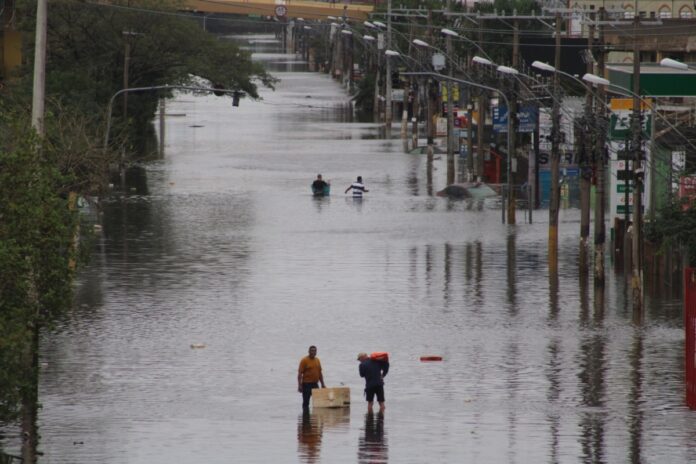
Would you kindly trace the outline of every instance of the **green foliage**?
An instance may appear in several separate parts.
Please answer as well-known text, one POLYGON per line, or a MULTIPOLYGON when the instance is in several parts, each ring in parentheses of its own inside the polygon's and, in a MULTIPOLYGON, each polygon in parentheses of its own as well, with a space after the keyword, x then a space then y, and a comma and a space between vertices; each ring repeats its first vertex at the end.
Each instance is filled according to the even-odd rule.
POLYGON ((676 202, 665 207, 657 212, 657 216, 655 220, 645 224, 645 237, 652 242, 660 245, 660 249, 680 246, 686 251, 689 266, 696 266, 696 223, 696 204, 685 202, 676 202))
POLYGON ((371 113, 373 109, 374 98, 375 78, 376 77, 374 72, 370 72, 365 75, 364 78, 358 81, 353 98, 358 109, 360 111, 364 113, 371 113))
POLYGON ((74 239, 77 215, 69 209, 67 199, 59 194, 69 183, 59 172, 50 154, 40 151, 32 129, 21 115, 7 111, 0 111, 0 181, 0 254, 0 422, 14 418, 21 397, 32 390, 36 374, 27 358, 31 352, 32 335, 37 328, 47 325, 70 306, 72 274, 70 263, 75 254, 74 239))
MULTIPOLYGON (((162 0, 139 2, 137 8, 111 3, 87 3, 70 0, 58 0, 50 4, 46 81, 48 101, 55 103, 56 107, 48 107, 50 114, 60 111, 77 112, 91 122, 88 132, 103 134, 108 103, 115 93, 124 88, 124 67, 128 60, 128 88, 167 85, 196 85, 203 79, 228 89, 238 90, 252 98, 258 98, 258 85, 272 86, 275 81, 259 64, 251 61, 250 53, 241 49, 231 42, 222 40, 203 31, 197 21, 176 10, 177 3, 162 0)), ((154 91, 144 92, 130 92, 127 97, 127 122, 124 117, 123 97, 115 98, 113 110, 114 138, 125 129, 132 140, 143 139, 151 134, 151 121, 156 111, 159 97, 169 95, 154 91)), ((18 0, 18 18, 24 19, 19 25, 27 38, 33 39, 35 0, 18 0)), ((19 85, 25 90, 13 89, 17 94, 28 95, 31 87, 31 67, 34 44, 28 40, 24 51, 27 65, 19 85)))

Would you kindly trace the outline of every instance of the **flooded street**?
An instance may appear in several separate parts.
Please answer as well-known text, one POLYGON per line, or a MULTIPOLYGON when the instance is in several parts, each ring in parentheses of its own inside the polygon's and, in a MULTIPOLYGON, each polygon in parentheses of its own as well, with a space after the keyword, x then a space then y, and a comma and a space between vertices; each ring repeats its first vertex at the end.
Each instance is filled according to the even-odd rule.
POLYGON ((452 201, 432 195, 446 186, 446 158, 435 159, 432 183, 428 180, 425 155, 404 154, 397 123, 391 140, 384 139, 377 124, 353 122, 347 92, 326 75, 306 72, 293 56, 274 53, 261 41, 255 58, 269 62, 280 81, 275 91, 262 90, 263 101, 244 100, 234 109, 227 97, 182 95, 167 104, 166 145, 163 159, 146 164, 147 190, 104 201, 103 228, 90 265, 80 277, 74 311, 42 340, 39 423, 41 463, 456 463, 693 462, 696 458, 696 420, 685 404, 683 370, 684 333, 680 300, 648 299, 643 319, 633 317, 623 276, 608 267, 607 286, 602 296, 578 276, 579 210, 563 209, 560 216, 559 275, 549 279, 546 262, 548 210, 536 210, 533 224, 526 224, 520 209, 516 227, 501 224, 500 202, 452 201), (297 385, 297 366, 311 344, 317 345, 327 386, 350 386, 352 406, 345 410, 315 410, 303 416, 297 385), (392 365, 385 382, 387 411, 383 416, 367 414, 356 356, 359 351, 389 351, 392 365), (332 184, 330 197, 313 198, 309 185, 319 172, 332 184), (357 202, 343 192, 360 174, 370 192, 357 202), (443 363, 420 363, 421 355, 442 355, 443 363))

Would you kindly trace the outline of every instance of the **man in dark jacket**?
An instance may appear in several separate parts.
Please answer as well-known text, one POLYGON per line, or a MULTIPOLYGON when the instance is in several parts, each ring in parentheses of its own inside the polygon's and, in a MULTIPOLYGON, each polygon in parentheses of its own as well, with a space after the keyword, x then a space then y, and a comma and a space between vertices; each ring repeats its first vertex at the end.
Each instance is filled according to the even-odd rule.
POLYGON ((357 361, 360 361, 359 370, 360 376, 365 378, 365 393, 368 404, 368 411, 372 411, 375 394, 380 407, 380 412, 383 412, 385 408, 384 379, 389 370, 389 362, 370 359, 367 353, 358 353, 357 361))

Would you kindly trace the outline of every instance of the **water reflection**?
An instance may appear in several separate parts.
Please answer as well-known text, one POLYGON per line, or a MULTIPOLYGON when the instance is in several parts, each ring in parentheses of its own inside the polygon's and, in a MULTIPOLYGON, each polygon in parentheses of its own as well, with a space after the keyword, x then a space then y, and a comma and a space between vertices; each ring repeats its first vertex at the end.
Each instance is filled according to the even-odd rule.
POLYGON ((560 354, 560 337, 554 336, 549 342, 547 349, 548 357, 548 361, 546 371, 546 376, 549 387, 547 391, 546 398, 551 410, 547 415, 546 419, 548 423, 550 436, 549 445, 549 463, 559 463, 559 445, 560 439, 559 435, 561 426, 561 417, 556 408, 559 403, 561 388, 561 382, 563 366, 560 354))
POLYGON ((510 311, 511 315, 517 314, 516 295, 517 291, 516 286, 517 255, 516 248, 516 236, 515 231, 512 227, 508 232, 507 239, 507 287, 507 299, 510 306, 510 311))
POLYGON ((629 355, 630 375, 630 386, 628 402, 628 409, 629 455, 631 463, 639 463, 643 462, 641 455, 643 428, 643 363, 644 359, 643 348, 643 339, 644 335, 642 327, 637 326, 634 331, 634 336, 633 341, 629 355))
POLYGON ((298 447, 298 454, 302 462, 307 463, 314 463, 319 462, 322 436, 322 425, 317 416, 312 414, 306 409, 299 417, 297 429, 298 447))
POLYGON ((605 455, 607 418, 605 407, 606 384, 605 373, 607 369, 606 360, 606 347, 607 343, 606 334, 603 328, 603 292, 595 292, 594 316, 590 320, 589 313, 589 275, 585 273, 580 273, 580 321, 585 330, 581 338, 578 364, 580 368, 578 375, 582 403, 585 407, 582 411, 580 419, 580 445, 586 462, 603 462, 607 459, 605 455))
POLYGON ((312 463, 321 462, 321 447, 323 435, 325 430, 348 430, 350 425, 350 408, 313 408, 312 411, 306 410, 299 415, 297 427, 298 451, 298 455, 300 462, 307 463, 312 463))
POLYGON ((388 447, 384 422, 384 413, 379 413, 368 412, 365 416, 364 434, 359 438, 358 449, 358 463, 384 463, 388 462, 388 447))

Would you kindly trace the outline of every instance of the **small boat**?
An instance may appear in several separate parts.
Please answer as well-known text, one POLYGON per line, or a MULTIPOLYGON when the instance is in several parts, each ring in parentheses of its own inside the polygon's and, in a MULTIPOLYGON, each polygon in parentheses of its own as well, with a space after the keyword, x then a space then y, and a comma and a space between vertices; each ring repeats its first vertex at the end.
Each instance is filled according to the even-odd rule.
POLYGON ((330 184, 325 184, 327 185, 324 185, 323 189, 318 189, 313 186, 310 188, 312 188, 312 192, 314 196, 329 196, 330 192, 330 184))

